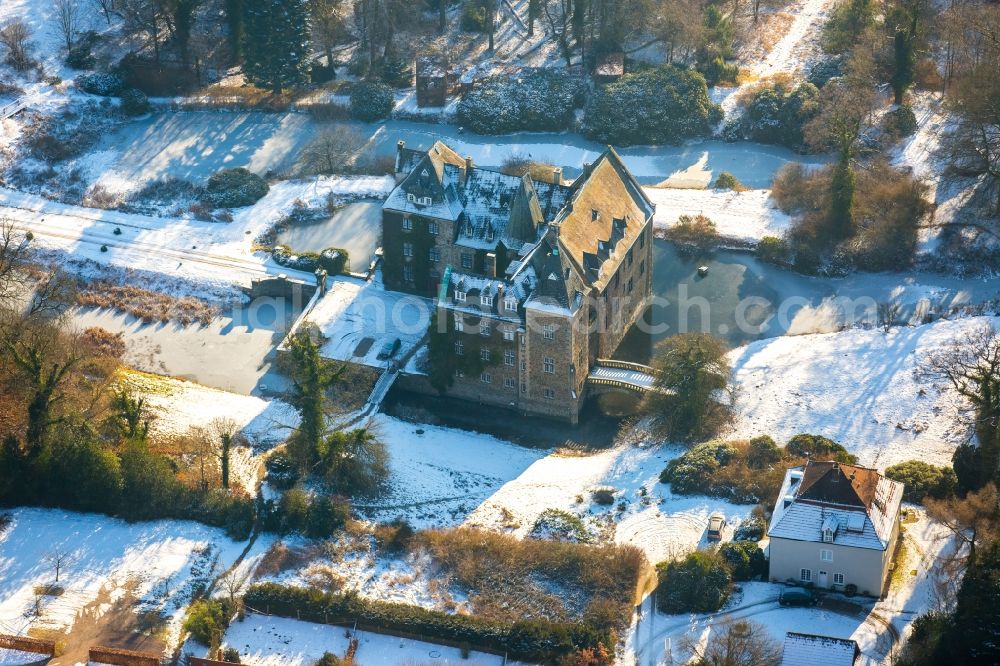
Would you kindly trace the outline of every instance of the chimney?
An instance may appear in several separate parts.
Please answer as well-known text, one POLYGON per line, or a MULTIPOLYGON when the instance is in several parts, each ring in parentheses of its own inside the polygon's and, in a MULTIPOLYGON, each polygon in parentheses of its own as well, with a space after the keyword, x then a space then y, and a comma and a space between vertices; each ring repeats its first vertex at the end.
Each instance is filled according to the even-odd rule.
POLYGON ((462 172, 462 185, 464 186, 468 180, 471 175, 473 168, 473 161, 471 156, 466 156, 464 159, 465 164, 464 168, 462 172))
POLYGON ((397 154, 395 166, 395 179, 398 185, 403 180, 402 167, 402 156, 405 145, 405 140, 397 140, 397 154))
POLYGON ((562 167, 553 167, 552 180, 554 184, 561 185, 562 183, 562 167))
POLYGON ((484 268, 486 276, 490 278, 496 278, 496 272, 497 260, 495 251, 485 254, 485 264, 484 268))

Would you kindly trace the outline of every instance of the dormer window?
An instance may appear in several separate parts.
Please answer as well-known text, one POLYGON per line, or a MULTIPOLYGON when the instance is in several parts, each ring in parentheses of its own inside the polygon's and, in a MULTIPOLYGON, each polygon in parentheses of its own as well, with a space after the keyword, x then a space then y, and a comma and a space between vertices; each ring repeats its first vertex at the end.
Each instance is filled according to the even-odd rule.
POLYGON ((494 231, 492 227, 487 227, 486 232, 486 237, 487 241, 493 241, 494 239, 494 231))
POLYGON ((432 198, 429 196, 424 196, 426 197, 421 197, 418 201, 418 205, 429 206, 432 204, 432 198))
POLYGON ((492 306, 494 301, 492 296, 486 294, 482 294, 480 298, 481 304, 485 306, 492 306))
POLYGON ((835 535, 834 531, 830 529, 824 529, 822 537, 825 543, 833 543, 835 535))
POLYGON ((454 294, 454 298, 456 302, 466 302, 466 292, 458 290, 455 290, 454 294))
POLYGON ((517 302, 516 298, 512 296, 508 296, 504 301, 504 305, 505 309, 509 311, 513 311, 517 309, 517 302))

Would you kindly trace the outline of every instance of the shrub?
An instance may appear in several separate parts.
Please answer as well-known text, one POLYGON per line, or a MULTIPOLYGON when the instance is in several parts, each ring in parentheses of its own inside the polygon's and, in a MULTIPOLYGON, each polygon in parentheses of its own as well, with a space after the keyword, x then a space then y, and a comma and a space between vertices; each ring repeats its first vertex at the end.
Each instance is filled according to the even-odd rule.
POLYGON ((734 532, 734 541, 749 541, 753 542, 760 541, 766 532, 767 525, 762 515, 759 515, 755 512, 737 526, 734 532))
POLYGON ((271 252, 273 260, 280 265, 302 271, 312 272, 319 268, 323 268, 330 275, 337 275, 345 272, 348 265, 349 256, 347 250, 340 248, 328 248, 319 253, 311 252, 296 254, 286 245, 277 245, 271 252))
POLYGON ((463 5, 461 17, 461 29, 467 32, 486 33, 489 29, 489 20, 487 2, 490 0, 466 0, 463 5))
POLYGON ((221 169, 211 176, 207 182, 203 198, 205 202, 217 207, 233 208, 252 205, 265 196, 269 190, 268 185, 264 179, 244 168, 221 169))
POLYGON ((249 607, 265 610, 274 615, 297 618, 306 621, 330 623, 353 623, 421 635, 432 640, 437 638, 508 653, 509 658, 548 663, 577 650, 613 644, 612 636, 581 623, 553 622, 541 620, 527 620, 510 623, 499 622, 468 615, 454 615, 410 605, 366 599, 354 594, 348 595, 322 593, 317 590, 267 583, 252 586, 245 595, 245 602, 249 607))
POLYGON ((733 580, 738 581, 748 581, 767 573, 768 565, 762 549, 753 541, 739 541, 727 542, 720 547, 719 554, 729 567, 733 580))
POLYGON ((308 519, 305 533, 309 538, 329 538, 344 527, 351 514, 350 504, 345 501, 326 496, 314 498, 308 509, 308 519))
POLYGON ((958 484, 955 472, 951 467, 938 466, 919 460, 910 460, 888 467, 885 471, 886 477, 904 484, 904 501, 919 503, 926 497, 937 499, 943 499, 955 493, 958 484))
POLYGON ((684 254, 702 254, 708 252, 718 245, 720 238, 714 222, 703 214, 693 215, 683 215, 679 216, 676 224, 668 228, 665 234, 666 238, 676 244, 680 252, 684 254))
POLYGON ((885 116, 883 122, 883 128, 887 135, 893 139, 897 139, 910 136, 916 132, 917 128, 917 120, 914 112, 911 106, 904 104, 889 112, 885 116))
POLYGON ((689 138, 709 134, 713 119, 719 114, 718 107, 709 100, 705 79, 699 73, 666 65, 628 74, 617 81, 600 87, 591 97, 586 107, 583 130, 585 135, 601 142, 622 145, 647 144, 675 144, 689 138))
POLYGON ((819 89, 824 87, 831 79, 841 76, 843 72, 843 59, 837 55, 833 57, 827 57, 815 63, 810 69, 807 77, 807 81, 819 89))
POLYGON ((372 122, 389 117, 394 105, 393 90, 385 83, 361 81, 352 86, 350 96, 351 116, 355 119, 367 122, 372 122))
POLYGON ((229 610, 224 602, 204 599, 193 603, 183 624, 184 630, 189 632, 193 638, 203 645, 211 647, 218 646, 228 624, 229 610))
POLYGON ((777 78, 757 88, 747 105, 741 119, 744 135, 757 142, 782 145, 798 150, 804 146, 804 127, 816 114, 818 108, 817 103, 818 89, 810 83, 802 83, 793 88, 791 79, 777 78))
POLYGON ((778 446, 770 436, 765 435, 754 438, 750 440, 747 454, 747 463, 750 468, 755 469, 767 468, 781 461, 783 457, 783 453, 778 446))
POLYGON ((582 103, 585 87, 581 79, 547 69, 525 70, 517 79, 506 75, 492 76, 467 93, 457 107, 457 115, 460 122, 478 134, 501 134, 524 130, 537 131, 558 131, 570 127, 574 118, 574 109, 582 103))
POLYGON ((230 663, 239 664, 241 663, 241 659, 240 655, 239 650, 233 647, 226 647, 222 654, 222 660, 230 663))
POLYGON ((728 442, 714 441, 696 445, 682 455, 670 461, 659 477, 661 483, 670 483, 672 492, 683 494, 707 493, 711 490, 713 473, 721 466, 728 464, 738 453, 736 447, 728 442))
POLYGON ((84 92, 95 95, 106 97, 111 97, 120 95, 125 90, 125 80, 120 74, 113 72, 97 72, 78 76, 74 80, 77 88, 84 92))
POLYGON ((128 116, 137 116, 142 115, 148 112, 150 108, 149 100, 145 93, 135 88, 131 88, 124 91, 121 96, 121 108, 124 114, 128 116))
POLYGON ((614 489, 603 488, 595 490, 592 494, 594 502, 603 506, 608 506, 614 503, 614 489))
POLYGON ((732 578, 727 563, 718 553, 699 551, 689 554, 685 559, 657 565, 659 580, 657 595, 658 608, 663 612, 671 614, 692 612, 699 613, 718 611, 728 599, 732 586, 732 578))
POLYGON ((376 526, 375 531, 375 537, 380 551, 387 554, 398 555, 409 551, 416 533, 407 521, 400 518, 388 524, 376 526))
POLYGON ((790 250, 787 243, 784 239, 772 236, 764 236, 758 243, 756 250, 757 256, 763 261, 776 264, 783 264, 788 258, 790 250))
POLYGON ((594 540, 582 520, 577 516, 565 511, 557 509, 546 509, 538 517, 529 535, 532 538, 580 543, 589 543, 594 540))
POLYGON ((65 62, 68 67, 78 70, 86 70, 91 69, 96 65, 96 60, 92 53, 92 47, 97 38, 96 33, 89 31, 68 51, 65 62))
POLYGON ((724 171, 720 173, 715 182, 714 187, 716 189, 731 190, 737 192, 742 192, 748 188, 732 174, 724 171))
POLYGON ((851 454, 841 445, 825 437, 816 435, 802 433, 795 436, 788 441, 785 448, 788 453, 800 457, 807 457, 817 460, 828 459, 847 464, 857 464, 857 457, 851 454))

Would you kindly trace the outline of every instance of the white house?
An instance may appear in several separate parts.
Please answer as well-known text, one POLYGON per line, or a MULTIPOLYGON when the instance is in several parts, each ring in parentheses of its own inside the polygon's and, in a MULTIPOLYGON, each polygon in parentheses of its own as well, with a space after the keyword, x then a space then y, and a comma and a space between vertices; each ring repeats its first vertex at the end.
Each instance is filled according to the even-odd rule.
POLYGON ((853 666, 860 655, 859 647, 854 640, 793 632, 787 632, 785 638, 780 666, 849 666, 853 666))
POLYGON ((838 590, 853 584, 863 595, 880 596, 887 585, 890 566, 899 536, 900 508, 904 485, 886 478, 873 469, 833 462, 809 461, 806 466, 788 469, 774 509, 769 528, 770 578, 775 581, 790 581, 838 590))

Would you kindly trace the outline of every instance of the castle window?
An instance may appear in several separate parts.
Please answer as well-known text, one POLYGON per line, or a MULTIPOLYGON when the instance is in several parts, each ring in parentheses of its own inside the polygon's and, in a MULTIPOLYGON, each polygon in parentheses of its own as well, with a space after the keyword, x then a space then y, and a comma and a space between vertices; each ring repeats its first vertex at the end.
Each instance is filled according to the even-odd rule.
POLYGON ((494 239, 494 231, 492 227, 487 227, 486 232, 486 240, 489 241, 493 241, 494 239))
POLYGON ((505 365, 513 367, 515 364, 515 353, 509 350, 504 352, 504 361, 505 365))
POLYGON ((461 339, 455 342, 455 353, 460 356, 464 355, 464 343, 461 339))
POLYGON ((455 290, 454 295, 454 300, 457 302, 466 302, 466 292, 457 290, 455 290))
POLYGON ((645 237, 646 233, 644 232, 640 234, 639 241, 639 245, 640 249, 644 248, 645 242, 645 237))
POLYGON ((520 387, 521 392, 523 393, 527 393, 527 385, 524 383, 522 383, 520 387))
POLYGON ((459 378, 464 377, 464 372, 460 369, 456 369, 455 372, 455 377, 459 378))
POLYGON ((631 294, 633 290, 633 280, 634 279, 630 278, 629 279, 627 287, 627 293, 631 294))
POLYGON ((545 388, 543 392, 544 398, 550 400, 555 398, 555 393, 554 389, 549 388, 545 388))
POLYGON ((404 257, 413 257, 413 244, 409 242, 403 242, 403 253, 404 257))
POLYGON ((645 260, 640 261, 640 267, 639 272, 640 276, 644 275, 645 271, 645 260))
POLYGON ((456 314, 454 318, 454 327, 456 332, 464 332, 464 319, 460 314, 456 314))
POLYGON ((544 339, 549 340, 554 340, 555 330, 555 325, 551 324, 545 324, 543 327, 543 335, 544 339))
POLYGON ((473 265, 473 258, 472 254, 468 253, 461 253, 461 264, 463 269, 472 269, 473 265))
POLYGON ((480 335, 487 337, 490 335, 491 331, 490 322, 486 320, 482 320, 480 323, 480 335))
POLYGON ((480 378, 482 383, 490 384, 492 380, 492 375, 488 372, 483 372, 480 378))
POLYGON ((428 222, 428 232, 432 235, 438 235, 439 231, 439 227, 437 223, 433 222, 428 222))
POLYGON ((517 306, 517 302, 516 298, 512 296, 507 296, 504 302, 505 304, 504 306, 506 310, 512 311, 516 310, 517 306))
POLYGON ((481 360, 486 361, 490 361, 490 350, 487 348, 480 348, 480 356, 481 360))
MULTIPOLYGON (((407 201, 411 203, 415 203, 416 199, 415 195, 411 193, 407 193, 407 201)), ((404 220, 405 224, 406 220, 404 220)), ((404 227, 405 229, 405 225, 404 223, 404 227)))
POLYGON ((493 297, 485 294, 482 294, 480 298, 481 304, 485 306, 492 306, 494 301, 493 297))
POLYGON ((598 210, 594 209, 592 209, 591 213, 592 217, 592 221, 594 221, 598 220, 599 216, 600 215, 598 210))
POLYGON ((408 218, 404 218, 402 222, 402 229, 405 231, 411 231, 413 227, 412 219, 408 218))
POLYGON ((427 197, 422 197, 418 200, 418 204, 424 206, 428 206, 432 204, 432 198, 429 196, 425 196, 427 197))
POLYGON ((515 380, 510 377, 505 377, 504 382, 504 388, 512 390, 515 388, 515 380))
POLYGON ((412 265, 407 264, 403 268, 403 273, 404 281, 409 282, 414 282, 414 271, 412 265))
POLYGON ((554 358, 550 357, 545 357, 543 360, 543 369, 545 373, 550 374, 555 374, 555 362, 554 358))
POLYGON ((440 259, 440 250, 437 246, 429 248, 429 261, 437 263, 440 259))
POLYGON ((507 326, 503 328, 503 339, 506 341, 513 341, 515 336, 515 329, 511 326, 507 326))
POLYGON ((629 267, 631 267, 633 263, 633 251, 631 248, 627 254, 627 262, 629 267))

